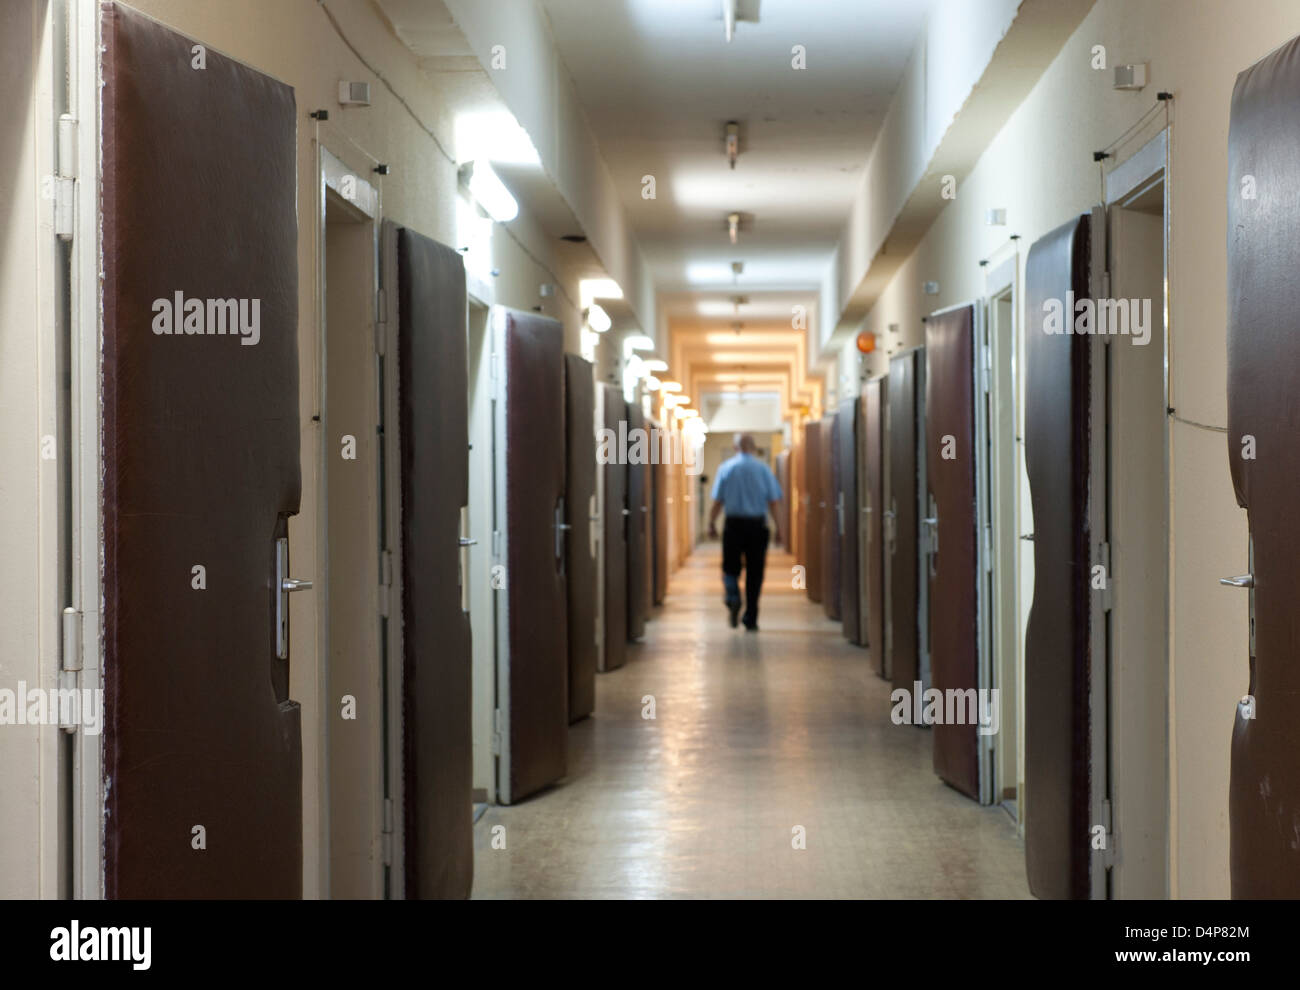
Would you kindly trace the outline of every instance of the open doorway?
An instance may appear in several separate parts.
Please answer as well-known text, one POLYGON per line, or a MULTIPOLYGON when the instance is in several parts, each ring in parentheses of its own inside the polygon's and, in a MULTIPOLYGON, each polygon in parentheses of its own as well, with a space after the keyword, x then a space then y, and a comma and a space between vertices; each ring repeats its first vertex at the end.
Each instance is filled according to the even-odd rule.
POLYGON ((322 260, 321 418, 322 422, 320 587, 325 665, 321 705, 324 740, 324 822, 322 832, 328 882, 323 888, 331 898, 381 898, 388 893, 391 844, 385 841, 385 805, 390 799, 386 729, 393 720, 386 688, 380 596, 383 548, 383 476, 381 370, 375 334, 377 191, 329 152, 322 149, 322 260))
POLYGON ((1107 269, 1110 287, 1106 319, 1106 501, 1108 567, 1106 596, 1108 780, 1113 833, 1124 849, 1122 858, 1112 857, 1106 895, 1118 898, 1163 898, 1169 896, 1168 859, 1169 824, 1168 625, 1168 474, 1166 364, 1166 248, 1167 208, 1165 173, 1167 131, 1163 132, 1107 176, 1107 269))
POLYGON ((469 503, 463 514, 462 525, 464 607, 469 611, 472 631, 472 729, 473 799, 477 806, 496 801, 496 754, 494 749, 496 697, 495 639, 496 624, 494 584, 495 577, 491 572, 491 552, 496 528, 493 471, 493 360, 489 324, 490 308, 478 299, 470 297, 468 317, 469 445, 469 503))
POLYGON ((986 574, 992 654, 990 668, 992 688, 998 691, 999 726, 993 742, 994 802, 1000 804, 1019 822, 1020 765, 1019 710, 1022 693, 1023 660, 1017 573, 1019 550, 1018 488, 1021 483, 1017 443, 1018 397, 1015 371, 1018 258, 1015 254, 990 272, 986 283, 988 294, 983 346, 986 383, 984 392, 988 474, 987 520, 990 570, 986 574))

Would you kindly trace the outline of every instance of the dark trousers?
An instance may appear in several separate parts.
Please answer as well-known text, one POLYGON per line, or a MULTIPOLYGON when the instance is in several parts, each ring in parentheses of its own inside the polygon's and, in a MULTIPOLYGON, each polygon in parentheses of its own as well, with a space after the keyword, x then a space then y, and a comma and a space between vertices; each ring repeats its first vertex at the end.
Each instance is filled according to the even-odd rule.
POLYGON ((742 559, 746 573, 744 625, 751 626, 757 624, 759 597, 763 580, 769 533, 765 518, 727 516, 722 537, 724 582, 728 599, 739 598, 738 579, 742 569, 742 559))

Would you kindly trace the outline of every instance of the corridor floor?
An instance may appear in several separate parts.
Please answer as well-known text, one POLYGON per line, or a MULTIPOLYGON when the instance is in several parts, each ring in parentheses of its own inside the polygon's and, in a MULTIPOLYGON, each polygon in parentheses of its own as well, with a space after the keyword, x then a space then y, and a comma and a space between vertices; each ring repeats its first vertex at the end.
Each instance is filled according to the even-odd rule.
POLYGON ((889 686, 874 674, 868 652, 843 641, 839 626, 791 585, 791 557, 770 555, 757 634, 729 628, 721 598, 718 548, 701 546, 673 577, 668 598, 622 669, 597 676, 597 712, 570 729, 569 775, 559 784, 512 807, 492 806, 475 824, 475 898, 1027 898, 1022 844, 1006 811, 980 806, 940 782, 931 769, 930 733, 890 722, 889 686), (796 827, 802 827, 805 849, 795 849, 796 827), (652 697, 655 718, 642 717, 652 697))

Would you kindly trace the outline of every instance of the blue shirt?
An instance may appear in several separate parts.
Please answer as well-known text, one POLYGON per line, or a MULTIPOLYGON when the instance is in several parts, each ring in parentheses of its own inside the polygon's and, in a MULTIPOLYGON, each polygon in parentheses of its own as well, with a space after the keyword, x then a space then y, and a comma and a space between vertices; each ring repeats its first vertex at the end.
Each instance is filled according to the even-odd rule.
POLYGON ((738 453, 720 466, 712 488, 712 500, 723 502, 725 514, 729 517, 767 518, 768 503, 782 499, 782 490, 771 470, 761 461, 749 454, 738 453))

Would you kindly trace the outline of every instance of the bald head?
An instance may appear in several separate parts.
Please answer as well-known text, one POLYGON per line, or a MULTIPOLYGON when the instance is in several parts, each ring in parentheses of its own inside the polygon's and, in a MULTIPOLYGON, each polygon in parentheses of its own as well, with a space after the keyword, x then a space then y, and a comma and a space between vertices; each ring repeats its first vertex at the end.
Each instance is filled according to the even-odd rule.
POLYGON ((751 434, 743 433, 736 433, 733 439, 735 449, 741 453, 754 454, 757 449, 755 441, 751 434))

